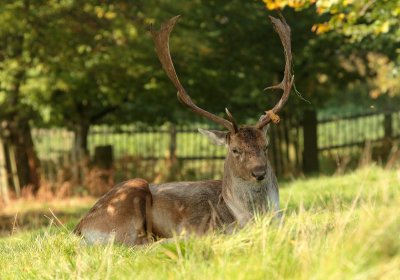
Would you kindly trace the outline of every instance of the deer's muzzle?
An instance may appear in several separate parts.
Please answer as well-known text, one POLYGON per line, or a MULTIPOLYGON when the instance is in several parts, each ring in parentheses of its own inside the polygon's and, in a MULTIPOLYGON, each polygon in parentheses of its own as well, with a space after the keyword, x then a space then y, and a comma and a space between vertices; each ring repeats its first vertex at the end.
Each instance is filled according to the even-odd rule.
POLYGON ((260 181, 264 179, 266 174, 266 172, 265 167, 260 167, 262 166, 258 167, 257 167, 252 170, 251 173, 254 178, 256 178, 257 181, 260 181))

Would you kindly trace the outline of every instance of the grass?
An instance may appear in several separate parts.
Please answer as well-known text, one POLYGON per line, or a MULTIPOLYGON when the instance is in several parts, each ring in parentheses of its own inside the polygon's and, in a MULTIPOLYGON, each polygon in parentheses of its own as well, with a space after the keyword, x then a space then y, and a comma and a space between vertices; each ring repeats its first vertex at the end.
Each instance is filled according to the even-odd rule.
POLYGON ((72 219, 63 226, 57 226, 55 222, 36 230, 23 231, 10 237, 0 238, 0 279, 264 279, 400 279, 400 171, 369 167, 344 176, 303 179, 287 183, 283 187, 281 193, 281 205, 284 209, 284 223, 279 226, 270 223, 270 217, 257 217, 256 221, 237 233, 229 236, 214 233, 201 238, 193 238, 139 248, 129 248, 117 245, 95 246, 86 246, 81 244, 80 239, 69 233, 77 219, 72 219))

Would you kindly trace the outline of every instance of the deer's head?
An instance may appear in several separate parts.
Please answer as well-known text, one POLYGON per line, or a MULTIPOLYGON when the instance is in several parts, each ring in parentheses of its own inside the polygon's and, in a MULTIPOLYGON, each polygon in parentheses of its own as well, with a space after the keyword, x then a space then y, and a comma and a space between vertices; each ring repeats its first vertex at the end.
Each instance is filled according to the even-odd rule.
POLYGON ((292 59, 290 37, 290 28, 282 16, 280 19, 270 17, 275 30, 278 34, 284 47, 285 59, 285 68, 283 80, 277 85, 265 89, 279 89, 283 90, 283 95, 277 104, 271 109, 266 111, 255 125, 251 126, 243 126, 239 127, 236 123, 231 113, 226 108, 227 120, 221 117, 211 113, 197 106, 186 92, 178 78, 173 64, 169 50, 169 36, 180 16, 172 18, 162 25, 160 31, 151 31, 155 44, 157 54, 162 65, 166 73, 177 89, 179 101, 194 112, 212 121, 225 127, 228 131, 220 131, 199 129, 200 132, 208 137, 214 143, 218 145, 225 145, 228 150, 227 160, 231 163, 230 167, 232 168, 235 175, 247 180, 251 179, 261 181, 265 178, 268 166, 267 152, 268 148, 268 139, 267 134, 270 121, 278 124, 279 120, 277 114, 282 108, 288 99, 294 79, 294 77, 291 72, 292 64, 292 59))
POLYGON ((237 132, 232 134, 228 131, 223 131, 200 129, 198 131, 210 139, 212 143, 222 146, 226 146, 228 151, 227 160, 229 161, 230 167, 235 175, 245 180, 251 180, 262 181, 266 176, 268 165, 268 139, 267 135, 269 124, 262 129, 251 126, 246 126, 239 128, 237 132))

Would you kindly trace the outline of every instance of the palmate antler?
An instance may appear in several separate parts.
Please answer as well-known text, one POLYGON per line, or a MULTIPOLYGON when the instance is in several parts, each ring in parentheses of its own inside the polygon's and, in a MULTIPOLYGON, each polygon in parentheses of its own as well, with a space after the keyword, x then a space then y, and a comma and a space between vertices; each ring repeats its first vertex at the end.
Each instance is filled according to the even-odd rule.
POLYGON ((161 25, 160 31, 151 30, 152 37, 155 43, 156 52, 163 67, 165 71, 169 78, 178 90, 178 98, 180 102, 189 108, 194 112, 209 119, 210 120, 223 126, 233 133, 237 132, 237 126, 232 116, 226 108, 226 111, 228 115, 229 121, 223 118, 213 114, 197 106, 186 92, 184 88, 180 82, 178 78, 172 61, 169 49, 169 37, 174 27, 180 16, 176 16, 161 25))
POLYGON ((283 80, 278 84, 267 88, 264 90, 273 89, 279 89, 283 90, 283 94, 278 102, 271 110, 265 111, 265 115, 261 118, 256 125, 256 127, 261 128, 271 122, 278 123, 280 120, 277 114, 282 108, 288 99, 292 86, 294 82, 294 75, 292 75, 292 64, 291 41, 291 31, 289 26, 286 22, 282 15, 280 15, 280 19, 275 18, 270 16, 273 26, 275 30, 278 34, 284 48, 285 60, 285 67, 283 80))

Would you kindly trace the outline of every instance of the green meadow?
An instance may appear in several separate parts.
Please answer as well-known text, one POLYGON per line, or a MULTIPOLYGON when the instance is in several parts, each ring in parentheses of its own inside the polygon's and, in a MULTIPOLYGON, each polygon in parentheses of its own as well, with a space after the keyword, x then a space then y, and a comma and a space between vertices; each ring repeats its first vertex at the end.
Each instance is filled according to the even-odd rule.
POLYGON ((81 215, 89 208, 93 200, 72 200, 68 202, 19 202, 2 211, 11 216, 19 213, 14 222, 14 229, 2 235, 0 239, 0 279, 278 279, 400 279, 400 171, 383 169, 372 166, 341 176, 323 176, 312 178, 298 179, 281 184, 281 201, 284 217, 282 224, 273 223, 270 216, 256 217, 254 222, 232 235, 213 233, 200 238, 177 239, 167 243, 155 243, 144 247, 130 248, 114 244, 90 246, 84 245, 71 231, 81 215), (30 222, 36 226, 29 226, 31 212, 41 214, 30 222), (27 225, 17 225, 22 219, 27 225))

